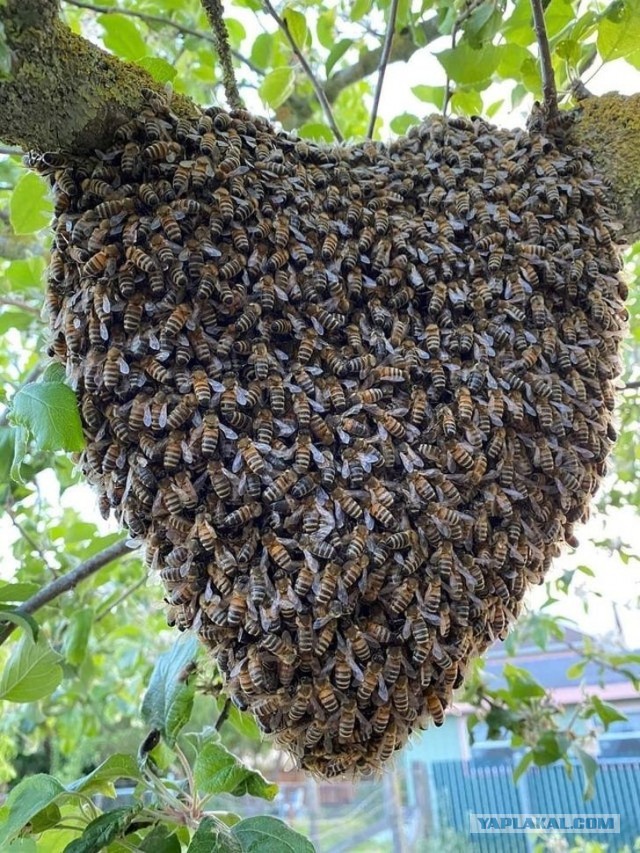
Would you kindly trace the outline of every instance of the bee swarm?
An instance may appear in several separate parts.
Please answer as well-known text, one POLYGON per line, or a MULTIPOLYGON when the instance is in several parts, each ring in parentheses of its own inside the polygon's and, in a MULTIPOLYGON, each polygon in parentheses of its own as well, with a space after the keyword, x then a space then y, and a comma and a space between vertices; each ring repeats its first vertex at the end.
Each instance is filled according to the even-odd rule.
POLYGON ((613 441, 614 386, 626 316, 616 236, 605 189, 586 154, 536 130, 499 130, 480 119, 433 117, 390 146, 369 142, 347 147, 320 147, 276 131, 264 118, 211 108, 191 122, 175 118, 168 104, 150 93, 143 113, 117 131, 113 147, 82 163, 44 157, 33 165, 49 176, 58 201, 48 291, 53 354, 64 362, 80 401, 87 443, 81 464, 107 515, 111 507, 134 537, 147 542, 147 561, 164 579, 171 623, 191 629, 213 650, 230 696, 307 769, 322 776, 373 772, 430 719, 439 725, 470 660, 507 633, 529 585, 540 582, 563 541, 574 543, 573 526, 584 519, 613 441))

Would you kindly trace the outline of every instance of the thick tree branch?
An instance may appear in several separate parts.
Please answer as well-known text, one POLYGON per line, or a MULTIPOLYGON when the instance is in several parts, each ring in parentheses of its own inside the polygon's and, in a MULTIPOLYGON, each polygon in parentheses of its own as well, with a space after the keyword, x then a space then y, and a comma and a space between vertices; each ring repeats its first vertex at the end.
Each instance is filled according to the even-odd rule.
MULTIPOLYGON (((12 59, 10 78, 0 84, 0 136, 5 143, 42 151, 68 151, 79 154, 106 146, 117 126, 137 114, 143 105, 142 88, 161 90, 160 85, 141 68, 121 61, 76 35, 57 18, 57 3, 52 0, 7 0, 0 8, 0 20, 12 59)), ((172 108, 178 115, 189 116, 197 115, 198 109, 190 100, 180 95, 173 95, 172 108)))
MULTIPOLYGON (((94 574, 109 563, 130 552, 130 548, 126 540, 120 540, 82 563, 72 570, 54 580, 41 589, 33 596, 17 608, 15 612, 19 615, 31 615, 64 593, 73 589, 82 581, 94 574)), ((0 645, 3 644, 17 626, 13 623, 5 623, 0 630, 0 645)))

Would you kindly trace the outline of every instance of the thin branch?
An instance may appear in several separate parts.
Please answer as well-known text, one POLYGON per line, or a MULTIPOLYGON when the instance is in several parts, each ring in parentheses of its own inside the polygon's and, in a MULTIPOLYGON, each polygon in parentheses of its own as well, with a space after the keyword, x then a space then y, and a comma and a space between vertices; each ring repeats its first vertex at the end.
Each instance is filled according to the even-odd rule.
MULTIPOLYGON (((121 14, 126 16, 133 17, 151 24, 158 24, 175 30, 185 35, 192 36, 216 45, 215 37, 208 33, 179 23, 165 17, 157 15, 124 8, 102 6, 82 0, 62 0, 68 5, 93 11, 103 14, 121 14)), ((253 72, 264 77, 264 71, 257 66, 247 57, 238 51, 231 48, 232 55, 240 62, 245 65, 253 72)))
POLYGON ((31 546, 32 550, 36 552, 49 572, 57 579, 59 573, 50 563, 39 543, 36 542, 26 530, 23 525, 19 522, 15 513, 9 505, 5 505, 5 510, 10 518, 14 526, 18 531, 23 539, 31 546))
POLYGON ((550 49, 544 17, 544 10, 542 0, 531 0, 536 37, 538 45, 541 72, 545 117, 548 122, 552 122, 558 118, 558 100, 550 49))
POLYGON ((200 0, 212 28, 217 51, 222 68, 225 94, 228 103, 231 109, 240 110, 244 109, 244 102, 239 93, 234 71, 228 33, 223 17, 224 13, 222 0, 200 0))
POLYGON ((389 15, 389 19, 386 33, 381 55, 377 81, 367 134, 367 138, 372 139, 385 75, 390 56, 395 29, 399 0, 392 0, 389 15))
POLYGON ((290 31, 287 23, 277 12, 269 0, 264 0, 264 5, 271 16, 285 35, 294 53, 311 83, 317 98, 322 108, 328 123, 337 141, 342 142, 343 137, 338 127, 325 91, 319 82, 301 50, 296 43, 290 31))
POLYGON ((41 310, 38 308, 18 299, 2 296, 0 299, 0 305, 15 307, 26 313, 32 314, 40 319, 41 317, 41 310))
POLYGON ((219 715, 214 726, 215 730, 219 732, 220 731, 230 712, 231 708, 231 700, 227 698, 219 715))
POLYGON ((24 152, 21 148, 13 146, 0 146, 0 155, 12 155, 19 156, 24 154, 24 152))
MULTIPOLYGON (((15 611, 17 615, 31 615, 64 593, 75 588, 78 583, 86 579, 111 562, 130 552, 129 540, 123 539, 106 548, 77 566, 72 570, 54 580, 41 589, 33 596, 18 607, 15 611)), ((0 646, 4 643, 17 626, 13 623, 5 623, 4 627, 0 629, 0 646)))
POLYGON ((624 388, 620 389, 623 390, 627 390, 640 389, 640 381, 633 381, 625 384, 624 388))
POLYGON ((98 612, 94 619, 94 624, 100 621, 105 617, 144 584, 148 580, 148 575, 146 572, 143 577, 123 591, 123 593, 112 603, 98 612))

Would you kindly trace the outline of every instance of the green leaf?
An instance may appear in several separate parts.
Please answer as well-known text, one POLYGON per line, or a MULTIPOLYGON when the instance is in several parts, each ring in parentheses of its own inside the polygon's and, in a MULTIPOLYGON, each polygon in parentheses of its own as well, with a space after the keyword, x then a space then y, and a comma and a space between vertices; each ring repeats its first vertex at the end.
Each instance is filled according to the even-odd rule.
POLYGON ((39 626, 35 619, 31 616, 27 614, 22 614, 17 612, 13 609, 6 607, 0 608, 0 622, 10 622, 22 628, 30 633, 35 642, 38 638, 39 626))
POLYGON ((195 635, 189 634, 174 644, 172 648, 159 657, 153 670, 147 691, 143 699, 141 712, 144 721, 151 727, 160 731, 168 744, 172 746, 178 733, 189 720, 193 706, 195 685, 193 679, 184 680, 182 674, 186 666, 195 659, 198 649, 198 643, 195 635))
POLYGON ((200 823, 190 842, 187 853, 243 853, 244 849, 238 841, 233 838, 222 823, 211 817, 205 817, 200 823))
POLYGON ((333 134, 330 128, 326 125, 320 122, 307 122, 298 128, 298 132, 301 137, 321 142, 331 143, 333 140, 333 134))
POLYGON ((602 57, 606 61, 622 58, 628 58, 635 54, 640 53, 640 17, 633 9, 631 3, 618 0, 618 2, 611 3, 598 24, 597 47, 602 57))
POLYGON ((532 763, 534 759, 533 752, 526 752, 519 761, 513 771, 513 781, 516 785, 521 777, 532 763))
POLYGON ((472 116, 481 114, 483 105, 480 93, 472 90, 458 90, 453 93, 450 101, 452 110, 455 114, 460 115, 472 116))
POLYGON ((591 696, 591 702, 595 711, 607 730, 610 724, 614 722, 623 721, 627 720, 626 715, 610 704, 603 701, 597 696, 591 696))
POLYGON ((143 68, 157 81, 163 84, 173 81, 177 74, 177 69, 163 58, 151 56, 144 56, 136 61, 136 64, 143 68))
POLYGON ((64 383, 58 382, 27 383, 15 395, 12 402, 11 419, 13 423, 25 427, 33 437, 37 450, 55 450, 78 451, 84 447, 84 441, 76 397, 72 389, 64 383))
POLYGON ((243 820, 231 829, 231 834, 240 841, 243 853, 314 853, 315 848, 309 840, 289 827, 281 820, 267 816, 259 816, 243 820))
POLYGON ((498 75, 504 79, 519 79, 522 66, 528 60, 535 59, 529 50, 525 47, 515 44, 503 44, 496 47, 498 54, 498 63, 496 69, 498 75))
POLYGON ((584 776, 583 799, 587 801, 593 798, 595 791, 595 779, 598 768, 598 763, 594 757, 575 743, 572 748, 581 765, 584 776))
POLYGON ((69 663, 76 668, 80 666, 85 658, 88 641, 93 621, 94 613, 93 608, 83 608, 74 612, 71 617, 64 638, 63 653, 69 663))
POLYGON ((33 702, 50 694, 55 690, 62 678, 62 670, 59 664, 61 656, 53 650, 42 636, 35 643, 30 634, 25 633, 15 647, 0 677, 0 698, 17 703, 33 702))
POLYGON ((325 65, 325 72, 328 78, 331 72, 337 63, 344 55, 353 44, 353 40, 348 38, 343 38, 333 45, 331 49, 325 65))
POLYGON ((48 364, 43 372, 42 379, 43 382, 55 382, 62 383, 65 381, 66 373, 64 365, 58 362, 53 361, 48 364))
POLYGON ((586 660, 582 660, 568 667, 566 674, 569 679, 574 679, 579 678, 583 675, 588 662, 586 660))
POLYGON ((258 772, 247 767, 220 744, 209 742, 199 751, 195 764, 194 771, 195 782, 199 791, 206 794, 230 793, 234 796, 243 796, 248 794, 270 800, 276 796, 278 789, 277 785, 270 783, 258 772))
POLYGON ((176 834, 167 827, 163 825, 158 825, 152 829, 150 833, 146 835, 139 849, 145 853, 181 853, 182 847, 176 834))
POLYGON ((3 310, 0 314, 0 335, 3 335, 11 329, 15 329, 22 331, 30 328, 34 322, 39 322, 38 318, 33 314, 29 312, 20 310, 3 310))
POLYGON ((274 109, 281 105, 290 96, 294 89, 295 75, 294 70, 289 67, 279 67, 267 74, 262 83, 259 89, 259 93, 263 101, 269 106, 274 109))
POLYGON ((34 834, 39 834, 57 825, 61 819, 61 812, 59 806, 55 803, 50 803, 30 820, 29 825, 30 832, 34 834))
POLYGON ((97 20, 104 30, 103 42, 108 49, 122 58, 129 60, 137 60, 147 54, 147 45, 136 23, 129 17, 119 14, 109 13, 98 16, 97 20))
POLYGON ((138 781, 142 778, 135 758, 126 754, 113 754, 89 774, 74 781, 67 786, 67 791, 88 795, 101 794, 114 797, 116 793, 112 782, 122 779, 132 779, 138 781))
POLYGON ((39 585, 32 583, 22 582, 24 583, 4 583, 0 584, 0 602, 22 602, 32 596, 40 589, 39 585))
POLYGON ((444 107, 445 90, 445 86, 439 86, 417 85, 411 89, 412 93, 421 101, 435 104, 440 110, 444 107))
POLYGON ((101 815, 89 823, 84 830, 81 837, 73 841, 66 849, 65 853, 98 853, 117 838, 122 837, 134 818, 143 806, 137 805, 133 807, 123 807, 114 809, 101 815))
POLYGON ((53 206, 47 185, 42 178, 33 172, 25 172, 18 181, 11 196, 10 205, 10 221, 15 234, 28 234, 36 232, 49 225, 53 214, 53 206))
POLYGON ((436 57, 447 73, 450 79, 461 85, 471 85, 479 88, 484 81, 488 82, 499 64, 499 53, 496 47, 489 44, 478 50, 463 42, 455 47, 440 52, 436 57))
POLYGON ((250 57, 252 62, 259 67, 263 69, 267 68, 271 62, 271 58, 273 49, 273 36, 269 33, 260 33, 254 41, 250 57))
POLYGON ((356 0, 351 5, 349 16, 352 21, 356 22, 363 18, 371 9, 372 5, 370 0, 356 0))
MULTIPOLYGON (((228 713, 227 722, 237 731, 244 736, 255 741, 260 741, 262 738, 262 733, 254 717, 248 713, 242 712, 232 704, 228 713)), ((221 705, 223 705, 225 700, 222 700, 221 705)))
POLYGON ((410 127, 414 126, 420 123, 420 119, 413 114, 405 112, 391 120, 390 125, 391 130, 399 135, 404 135, 410 127))
POLYGON ((41 290, 44 270, 44 259, 40 257, 25 259, 19 259, 11 262, 6 268, 5 275, 12 291, 21 291, 36 288, 41 290))
POLYGON ((317 29, 317 35, 319 43, 327 50, 331 50, 335 42, 335 35, 334 31, 336 16, 336 9, 327 9, 318 16, 317 29))
POLYGON ((53 777, 46 774, 37 774, 21 781, 9 794, 0 812, 0 850, 17 836, 24 827, 39 813, 55 802, 65 791, 61 783, 53 777))
POLYGON ((302 13, 291 8, 286 8, 282 14, 282 18, 288 27, 289 32, 298 48, 303 49, 307 38, 307 26, 305 17, 302 13))

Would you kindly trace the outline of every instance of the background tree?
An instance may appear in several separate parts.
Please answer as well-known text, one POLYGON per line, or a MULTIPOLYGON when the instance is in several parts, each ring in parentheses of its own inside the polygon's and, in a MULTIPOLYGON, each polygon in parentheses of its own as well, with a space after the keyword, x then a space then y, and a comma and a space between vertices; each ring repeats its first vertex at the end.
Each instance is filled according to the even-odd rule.
MULTIPOLYGON (((180 849, 209 837, 234 816, 204 816, 207 799, 223 791, 273 796, 273 787, 234 760, 208 725, 217 702, 226 744, 264 764, 268 748, 260 745, 255 724, 219 700, 216 672, 202 659, 193 673, 194 643, 178 643, 166 629, 159 590, 116 529, 102 524, 92 506, 79 510, 85 495, 67 452, 81 449, 82 438, 72 395, 59 388, 59 396, 46 402, 50 416, 17 429, 0 415, 0 498, 7 555, 0 592, 1 640, 0 777, 11 785, 33 771, 48 774, 23 783, 0 813, 0 846, 9 844, 29 823, 40 850, 57 850, 82 837, 74 849, 180 849), (137 780, 140 794, 134 807, 101 818, 88 797, 122 778, 137 780), (190 718, 193 735, 177 737, 190 718), (143 806, 142 791, 153 796, 153 807, 143 806)), ((20 154, 26 150, 82 152, 105 145, 115 125, 140 109, 140 88, 174 87, 173 109, 190 116, 194 103, 224 102, 224 92, 233 92, 218 60, 225 47, 209 24, 219 13, 218 3, 168 0, 115 0, 111 2, 7 0, 0 4, 0 133, 4 144, 0 161, 0 363, 4 404, 12 405, 17 423, 25 405, 24 388, 43 375, 46 332, 41 316, 51 203, 42 180, 22 167, 20 154)), ((226 5, 225 18, 239 95, 254 112, 267 113, 305 138, 326 142, 403 134, 426 111, 513 117, 516 124, 542 94, 530 0, 466 0, 462 2, 291 2, 277 8, 266 0, 237 0, 226 5), (379 70, 389 64, 387 87, 396 62, 410 81, 395 113, 384 101, 376 111, 379 70)), ((508 673, 509 691, 491 689, 478 666, 464 693, 494 734, 508 732, 525 751, 521 766, 577 757, 584 764, 587 793, 596 768, 588 750, 593 730, 610 723, 618 712, 587 697, 568 723, 560 708, 540 701, 542 688, 522 671, 508 673)), ((544 4, 556 82, 565 106, 575 80, 594 88, 613 62, 640 69, 640 12, 631 0, 604 3, 552 0, 544 4)), ((639 98, 608 97, 583 99, 575 136, 593 148, 614 188, 630 242, 640 235, 639 98)), ((632 321, 620 410, 620 436, 608 488, 599 501, 603 512, 639 507, 637 450, 640 326, 637 315, 639 243, 627 252, 632 321)), ((551 574, 544 606, 524 620, 509 642, 531 635, 541 645, 562 636, 564 624, 552 604, 573 592, 590 568, 551 574)), ((584 660, 623 671, 637 686, 639 657, 620 641, 594 642, 582 651, 584 660)), ((602 541, 603 554, 616 551, 637 573, 637 561, 628 542, 602 541)), ((260 826, 219 837, 231 849, 244 849, 260 826)), ((293 849, 309 849, 296 837, 293 849)))

